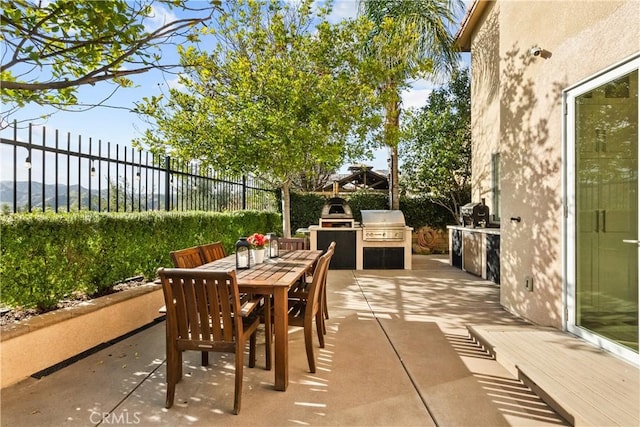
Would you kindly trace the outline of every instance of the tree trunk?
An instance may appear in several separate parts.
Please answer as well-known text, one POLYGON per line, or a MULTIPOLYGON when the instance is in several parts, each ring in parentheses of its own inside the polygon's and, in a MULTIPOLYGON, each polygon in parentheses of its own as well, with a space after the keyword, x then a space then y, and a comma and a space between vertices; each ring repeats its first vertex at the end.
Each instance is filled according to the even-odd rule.
POLYGON ((390 194, 389 203, 390 209, 397 210, 399 209, 399 188, 398 181, 399 177, 398 168, 398 150, 397 145, 391 147, 391 165, 390 176, 391 180, 390 185, 390 194))
POLYGON ((290 238, 292 234, 291 233, 290 210, 290 182, 288 181, 283 184, 282 189, 282 206, 283 236, 286 238, 290 238))
POLYGON ((396 85, 390 81, 389 86, 395 93, 395 99, 388 102, 386 107, 385 128, 385 140, 386 144, 390 149, 391 160, 390 165, 389 200, 389 205, 390 209, 399 210, 399 184, 398 161, 399 125, 400 110, 401 100, 400 96, 397 92, 396 85))

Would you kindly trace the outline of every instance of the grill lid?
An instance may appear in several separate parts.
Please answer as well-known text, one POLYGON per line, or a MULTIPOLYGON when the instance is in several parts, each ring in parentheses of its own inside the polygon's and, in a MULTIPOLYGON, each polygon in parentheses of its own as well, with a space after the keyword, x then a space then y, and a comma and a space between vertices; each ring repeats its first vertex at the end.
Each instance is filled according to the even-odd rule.
POLYGON ((399 210, 361 210, 362 220, 362 225, 365 227, 405 227, 405 220, 403 212, 399 210))
POLYGON ((473 212, 475 207, 480 205, 480 203, 471 202, 464 205, 460 207, 460 211, 462 215, 471 215, 473 212))

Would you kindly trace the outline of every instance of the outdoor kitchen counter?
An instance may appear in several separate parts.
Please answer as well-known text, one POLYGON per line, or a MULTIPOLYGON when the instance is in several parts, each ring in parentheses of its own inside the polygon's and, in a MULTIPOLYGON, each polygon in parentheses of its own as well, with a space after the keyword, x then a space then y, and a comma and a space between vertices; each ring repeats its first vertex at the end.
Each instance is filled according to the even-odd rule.
POLYGON ((411 258, 411 227, 405 227, 407 237, 401 242, 367 241, 363 239, 363 230, 362 226, 346 227, 322 227, 312 224, 309 228, 310 236, 310 249, 316 249, 325 250, 330 241, 336 241, 336 251, 330 265, 332 269, 353 269, 357 270, 370 269, 412 269, 411 258), (374 266, 368 265, 372 259, 383 264, 374 266), (367 262, 365 252, 371 253, 367 262))
POLYGON ((498 284, 500 283, 500 228, 474 228, 462 226, 448 226, 449 232, 449 256, 450 264, 453 266, 491 281, 498 284))

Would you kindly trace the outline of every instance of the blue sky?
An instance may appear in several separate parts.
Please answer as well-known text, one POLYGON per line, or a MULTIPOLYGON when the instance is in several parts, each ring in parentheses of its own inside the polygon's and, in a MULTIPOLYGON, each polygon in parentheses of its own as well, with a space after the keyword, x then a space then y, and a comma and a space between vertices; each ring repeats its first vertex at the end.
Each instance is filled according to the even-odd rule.
MULTIPOLYGON (((142 97, 160 94, 161 90, 175 84, 177 77, 164 75, 156 70, 144 74, 132 76, 135 87, 115 90, 115 85, 106 82, 80 88, 77 98, 85 104, 93 104, 108 98, 101 107, 86 108, 81 112, 57 112, 45 120, 39 118, 56 110, 36 105, 29 105, 11 116, 11 120, 34 122, 33 140, 37 142, 42 140, 43 125, 46 129, 47 141, 53 141, 54 130, 58 129, 65 141, 67 133, 71 133, 71 140, 75 142, 80 134, 85 142, 90 138, 94 141, 109 141, 113 144, 128 145, 131 140, 141 135, 148 126, 135 114, 128 111, 142 97)), ((422 106, 434 86, 430 81, 419 80, 412 83, 412 90, 403 93, 403 108, 422 106)), ((356 16, 358 0, 335 0, 331 19, 337 21, 343 18, 356 16)), ((363 160, 363 163, 371 165, 376 169, 387 169, 387 153, 384 149, 376 152, 375 160, 363 160)), ((161 9, 156 9, 157 22, 174 19, 173 12, 161 9)), ((0 167, 0 180, 10 179, 11 167, 0 167)), ((18 132, 18 140, 27 141, 29 135, 23 125, 18 132)), ((5 129, 1 135, 6 138, 11 138, 13 134, 5 129)), ((463 61, 468 67, 468 54, 464 54, 463 61)), ((162 54, 167 58, 175 53, 166 51, 162 54)), ((4 164, 7 159, 6 153, 0 153, 4 164)), ((340 172, 345 172, 348 165, 344 165, 340 172)), ((470 1, 464 1, 467 6, 470 1)), ((459 19, 463 17, 462 12, 459 19)))

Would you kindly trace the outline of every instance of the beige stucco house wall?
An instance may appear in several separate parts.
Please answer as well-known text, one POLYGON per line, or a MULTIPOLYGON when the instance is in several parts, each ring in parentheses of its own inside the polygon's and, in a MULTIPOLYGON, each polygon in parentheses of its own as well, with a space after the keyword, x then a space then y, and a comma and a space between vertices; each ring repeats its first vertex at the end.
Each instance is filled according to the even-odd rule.
POLYGON ((563 197, 563 90, 640 51, 640 2, 636 0, 618 1, 477 1, 472 4, 457 36, 457 41, 463 51, 471 52, 472 98, 472 197, 475 202, 484 197, 494 212, 491 155, 500 152, 501 274, 501 302, 506 309, 535 323, 560 329, 564 327, 563 272, 563 231, 565 203, 563 197), (539 56, 530 55, 530 48, 538 46, 549 52, 539 56), (525 277, 533 278, 534 290, 530 292, 525 289, 525 277), (520 216, 521 222, 509 220, 520 216))

